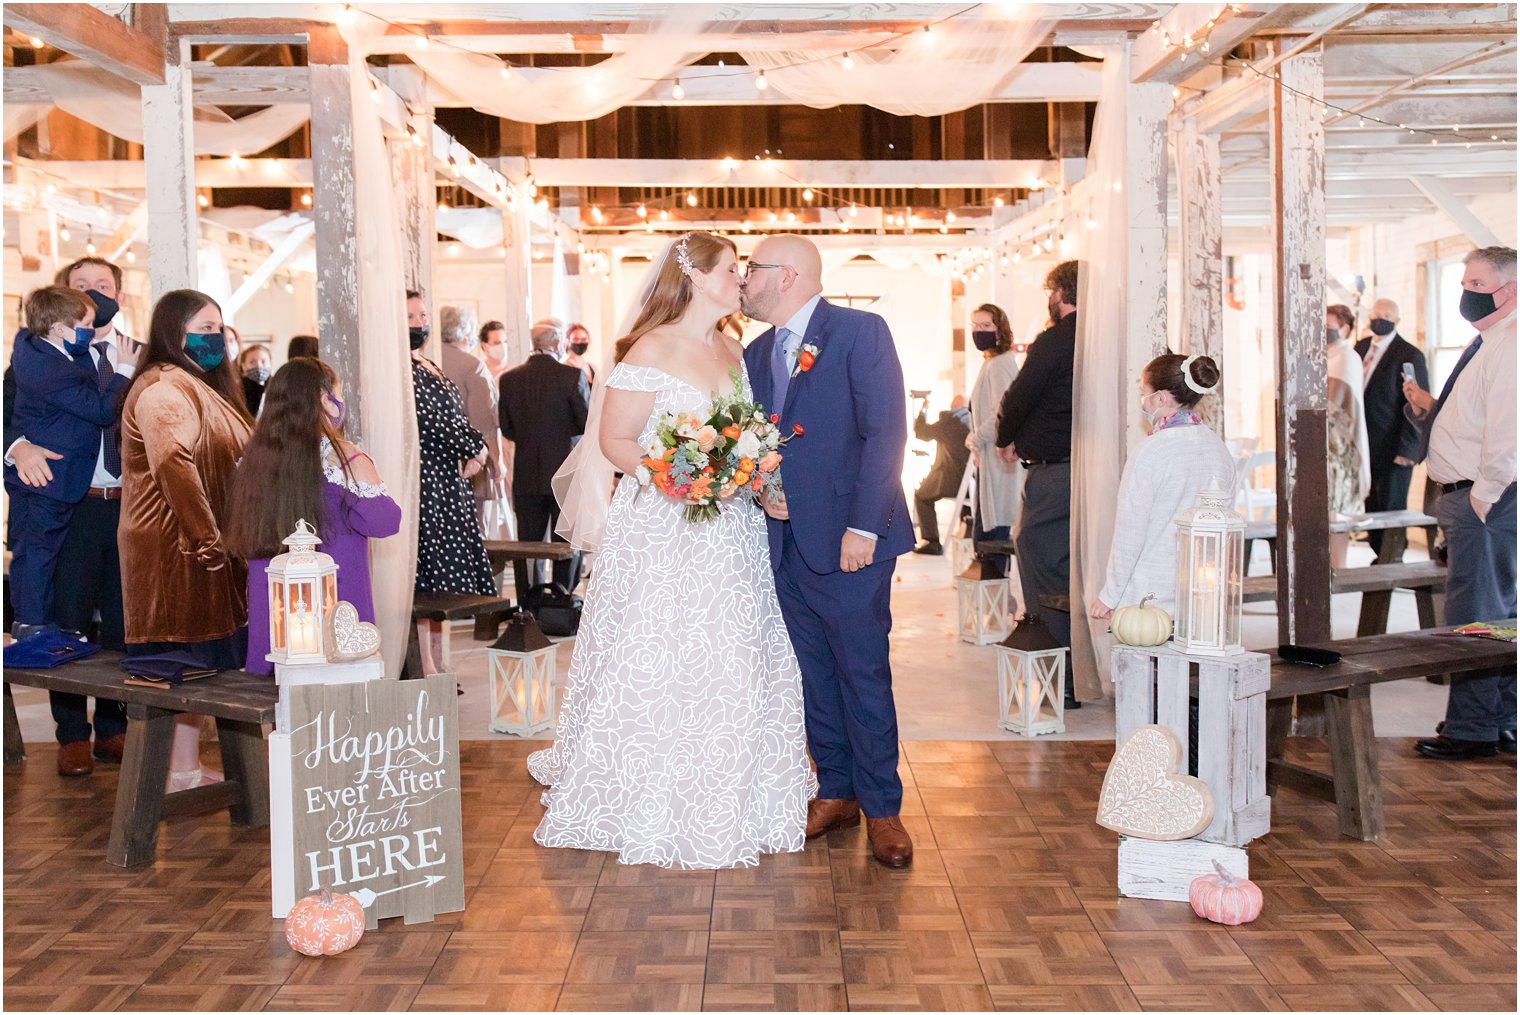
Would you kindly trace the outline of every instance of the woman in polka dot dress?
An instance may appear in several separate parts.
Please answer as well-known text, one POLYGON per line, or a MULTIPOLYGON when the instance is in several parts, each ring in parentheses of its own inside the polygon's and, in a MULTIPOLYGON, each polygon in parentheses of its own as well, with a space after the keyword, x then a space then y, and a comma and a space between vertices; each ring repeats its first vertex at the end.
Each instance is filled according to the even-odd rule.
MULTIPOLYGON (((497 590, 482 536, 468 477, 481 470, 487 451, 482 435, 467 422, 460 393, 435 364, 425 358, 419 347, 412 350, 412 368, 420 452, 420 501, 415 589, 417 593, 453 593, 495 596, 497 590)), ((441 671, 442 626, 419 621, 419 632, 425 673, 441 671)), ((408 298, 409 326, 426 329, 426 311, 420 298, 408 298)))

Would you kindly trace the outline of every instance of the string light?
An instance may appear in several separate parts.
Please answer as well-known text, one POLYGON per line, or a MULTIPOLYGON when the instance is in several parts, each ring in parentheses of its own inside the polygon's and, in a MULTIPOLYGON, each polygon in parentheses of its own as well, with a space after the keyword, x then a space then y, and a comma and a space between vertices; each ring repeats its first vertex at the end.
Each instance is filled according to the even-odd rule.
POLYGON ((601 208, 597 206, 593 206, 591 210, 591 216, 594 222, 599 225, 603 223, 605 218, 604 214, 601 208))
POLYGON ((849 217, 854 218, 858 216, 858 207, 853 203, 851 203, 847 213, 849 217))
POLYGON ((33 36, 29 40, 32 47, 39 50, 45 47, 46 43, 42 38, 33 36))
POLYGON ((852 56, 848 52, 842 56, 841 65, 844 70, 849 71, 854 69, 855 62, 852 56))
POLYGON ((420 51, 424 51, 428 49, 430 45, 429 38, 425 35, 418 35, 416 41, 416 48, 420 51))
POLYGON ((309 192, 304 192, 301 196, 301 204, 305 207, 309 208, 312 207, 313 201, 312 194, 309 192))
POLYGON ((293 294, 295 290, 293 283, 288 277, 284 287, 287 294, 293 294))
POLYGON ((85 247, 87 255, 92 256, 96 255, 96 246, 93 241, 93 231, 91 228, 87 234, 87 239, 85 247))
POLYGON ((670 217, 669 213, 666 209, 661 209, 659 213, 659 217, 660 221, 668 221, 670 217))
POLYGON ((766 91, 769 86, 768 81, 763 70, 759 70, 756 75, 755 84, 757 91, 766 91))
POLYGON ((647 207, 642 203, 637 206, 636 213, 641 220, 647 218, 647 207))
POLYGON ((815 196, 814 191, 810 188, 805 188, 802 193, 802 197, 805 202, 811 202, 815 196))
POLYGON ((210 204, 210 200, 206 194, 202 193, 197 195, 197 203, 200 208, 207 208, 210 204))
POLYGON ((510 65, 503 63, 499 70, 499 77, 504 80, 509 79, 511 75, 511 69, 510 65))
POLYGON ((749 233, 751 230, 751 223, 747 220, 741 221, 740 230, 744 233, 749 233))
POLYGON ((127 263, 135 263, 137 258, 134 250, 129 249, 126 254, 127 263))
POLYGON ((993 202, 994 207, 1001 208, 1005 206, 1005 199, 1000 195, 994 197, 993 202))
POLYGON ((682 84, 681 80, 677 78, 671 92, 672 98, 677 101, 685 99, 686 92, 682 84))
POLYGON ((686 197, 686 204, 690 207, 696 207, 698 203, 698 198, 695 192, 689 192, 686 197))

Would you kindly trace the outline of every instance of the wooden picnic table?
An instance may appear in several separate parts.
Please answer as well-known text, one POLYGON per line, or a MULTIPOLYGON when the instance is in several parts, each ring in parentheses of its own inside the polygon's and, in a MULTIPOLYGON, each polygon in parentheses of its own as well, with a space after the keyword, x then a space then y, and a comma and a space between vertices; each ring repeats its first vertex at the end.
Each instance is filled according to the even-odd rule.
MULTIPOLYGON (((1378 564, 1399 563, 1408 545, 1408 528, 1426 528, 1428 533, 1433 531, 1438 521, 1432 516, 1416 509, 1367 513, 1359 516, 1330 519, 1327 523, 1329 533, 1351 533, 1381 531, 1390 533, 1382 541, 1377 560, 1378 564)), ((1275 519, 1247 522, 1245 533, 1245 567, 1249 570, 1252 544, 1257 540, 1266 540, 1273 565, 1272 574, 1276 569, 1277 523, 1275 519)))
POLYGON ((125 702, 128 725, 106 860, 116 866, 131 867, 154 860, 159 822, 165 818, 227 808, 234 826, 261 827, 269 822, 268 760, 264 726, 273 724, 278 693, 274 677, 231 670, 173 687, 145 687, 123 684, 122 653, 102 652, 92 657, 51 669, 5 668, 5 763, 25 762, 10 684, 15 684, 125 702), (226 781, 171 793, 165 792, 175 717, 183 712, 215 717, 226 781))
MULTIPOLYGON (((1319 647, 1341 653, 1340 662, 1320 668, 1289 664, 1274 653, 1268 694, 1267 745, 1269 791, 1284 785, 1331 800, 1336 803, 1341 833, 1364 840, 1378 840, 1385 830, 1377 751, 1371 709, 1372 684, 1422 677, 1435 673, 1451 674, 1455 680, 1516 668, 1516 645, 1507 642, 1449 635, 1452 628, 1378 635, 1322 643, 1319 647), (1323 694, 1331 755, 1331 772, 1324 773, 1283 760, 1283 751, 1292 721, 1292 699, 1298 695, 1323 694)), ((1493 621, 1500 626, 1515 627, 1515 619, 1493 621)))

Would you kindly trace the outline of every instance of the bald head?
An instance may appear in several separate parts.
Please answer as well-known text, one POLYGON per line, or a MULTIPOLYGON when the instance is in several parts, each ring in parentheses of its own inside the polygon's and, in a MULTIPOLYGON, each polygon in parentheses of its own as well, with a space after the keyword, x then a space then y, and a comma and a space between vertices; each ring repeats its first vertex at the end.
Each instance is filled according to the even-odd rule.
POLYGON ((1386 320, 1397 324, 1400 318, 1398 305, 1392 299, 1383 298, 1376 301, 1373 305, 1369 315, 1370 319, 1377 319, 1386 320))
POLYGON ((820 255, 815 245, 806 237, 790 234, 778 234, 761 239, 749 259, 749 268, 741 295, 741 308, 747 317, 780 326, 784 324, 807 302, 822 291, 821 275, 822 267, 820 255))

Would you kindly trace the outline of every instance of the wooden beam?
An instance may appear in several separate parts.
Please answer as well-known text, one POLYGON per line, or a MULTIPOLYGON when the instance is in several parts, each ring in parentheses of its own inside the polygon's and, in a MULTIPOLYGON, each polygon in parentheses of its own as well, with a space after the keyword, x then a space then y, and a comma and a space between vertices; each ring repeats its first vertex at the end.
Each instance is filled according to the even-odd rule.
POLYGON ((312 170, 316 181, 313 202, 317 264, 317 327, 325 360, 335 368, 342 382, 349 411, 349 432, 355 441, 362 441, 364 418, 362 375, 363 342, 359 327, 360 287, 358 245, 355 220, 354 113, 351 74, 346 45, 334 26, 312 30, 308 55, 312 100, 311 137, 312 170))
POLYGON ((540 185, 590 187, 643 186, 657 180, 662 187, 769 187, 958 188, 1003 187, 1029 188, 1032 184, 1051 185, 1058 183, 1059 165, 1053 160, 969 160, 837 161, 688 159, 529 159, 507 156, 500 160, 503 171, 516 180, 531 174, 540 185))
POLYGON ((291 230, 273 249, 232 295, 223 308, 223 315, 232 322, 236 314, 247 302, 273 275, 275 271, 290 259, 313 236, 314 224, 305 223, 291 230))
POLYGON ((172 290, 198 287, 198 208, 195 191, 192 113, 187 48, 178 43, 170 45, 167 59, 163 64, 163 83, 142 87, 142 116, 144 132, 144 170, 148 211, 148 230, 154 241, 149 245, 149 270, 151 290, 155 299, 172 290))
POLYGON ((1438 178, 1424 175, 1410 177, 1416 187, 1477 247, 1504 246, 1498 235, 1438 178))
POLYGON ((1165 83, 1131 84, 1126 88, 1123 193, 1127 210, 1124 223, 1113 223, 1114 228, 1125 228, 1126 248, 1122 298, 1125 306, 1123 336, 1126 368, 1122 372, 1121 404, 1130 407, 1125 414, 1127 455, 1146 437, 1139 423, 1138 396, 1134 381, 1146 363, 1167 350, 1167 266, 1168 118, 1172 108, 1171 86, 1165 83))
POLYGON ((1141 33, 1134 43, 1131 71, 1133 83, 1153 82, 1176 83, 1194 75, 1204 62, 1222 57, 1261 29, 1291 20, 1314 6, 1309 4, 1219 4, 1177 4, 1148 30, 1141 33))
MULTIPOLYGON (((1202 133, 1188 120, 1176 136, 1177 188, 1180 209, 1179 223, 1181 318, 1182 348, 1190 354, 1210 356, 1223 367, 1223 268, 1222 239, 1223 221, 1222 180, 1217 136, 1202 133)), ((1209 421, 1222 436, 1225 416, 1222 391, 1211 400, 1212 417, 1209 421)))
POLYGON ((1316 47, 1284 62, 1271 88, 1271 172, 1273 255, 1277 345, 1277 486, 1279 641, 1285 644, 1313 644, 1330 640, 1330 573, 1327 522, 1329 515, 1327 460, 1328 397, 1324 314, 1326 290, 1323 114, 1310 97, 1322 94, 1322 52, 1316 47))
POLYGON ((122 221, 120 225, 100 248, 106 252, 106 260, 116 263, 125 252, 143 234, 148 222, 149 203, 145 200, 138 203, 122 221))
POLYGON ((416 110, 408 121, 411 132, 387 141, 393 185, 396 193, 403 277, 406 289, 432 296, 437 232, 436 228, 437 194, 432 147, 433 129, 432 114, 426 103, 426 81, 419 67, 396 65, 386 69, 387 84, 416 110))
MULTIPOLYGON (((143 30, 132 27, 89 4, 79 3, 5 3, 3 7, 3 23, 19 32, 40 39, 57 48, 138 85, 161 85, 165 83, 165 39, 161 34, 156 37, 143 30)), ((148 22, 162 24, 162 18, 150 18, 148 22)))

